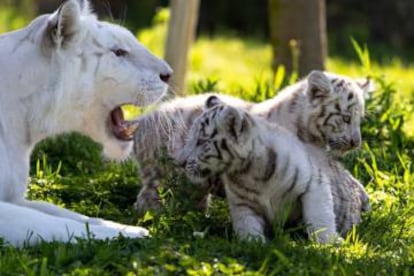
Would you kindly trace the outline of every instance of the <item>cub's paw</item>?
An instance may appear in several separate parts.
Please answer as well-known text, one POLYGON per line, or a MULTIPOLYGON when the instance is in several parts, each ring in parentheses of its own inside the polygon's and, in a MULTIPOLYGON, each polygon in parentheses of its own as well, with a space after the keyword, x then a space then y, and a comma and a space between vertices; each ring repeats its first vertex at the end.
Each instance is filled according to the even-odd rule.
POLYGON ((148 230, 142 227, 136 226, 125 226, 125 228, 121 230, 121 234, 126 237, 133 238, 138 238, 149 237, 150 235, 148 230))
POLYGON ((325 244, 342 245, 344 243, 344 239, 341 237, 336 233, 328 233, 323 230, 319 230, 316 232, 311 234, 310 239, 311 240, 314 242, 318 243, 325 244))
POLYGON ((153 187, 154 188, 142 188, 137 197, 137 199, 133 206, 139 216, 143 216, 147 211, 151 210, 156 211, 160 209, 161 207, 160 199, 157 188, 153 187))

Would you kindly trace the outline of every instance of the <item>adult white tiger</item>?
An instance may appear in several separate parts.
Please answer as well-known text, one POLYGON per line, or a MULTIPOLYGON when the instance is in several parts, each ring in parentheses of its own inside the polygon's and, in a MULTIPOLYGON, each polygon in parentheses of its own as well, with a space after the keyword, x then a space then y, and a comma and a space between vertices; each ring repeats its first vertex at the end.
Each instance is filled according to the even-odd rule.
POLYGON ((74 241, 73 237, 85 237, 87 233, 85 222, 89 223, 89 231, 99 239, 117 237, 119 233, 131 237, 141 237, 148 234, 147 230, 140 227, 128 226, 96 218, 90 218, 45 202, 35 202, 24 199, 28 179, 30 153, 36 143, 49 136, 68 131, 78 131, 84 133, 103 145, 105 155, 113 159, 123 159, 127 157, 132 147, 132 126, 128 126, 123 119, 120 106, 127 103, 139 105, 148 104, 160 98, 166 91, 171 69, 165 62, 157 58, 136 41, 135 37, 123 27, 99 21, 90 11, 88 2, 71 0, 66 2, 53 14, 40 16, 23 29, 0 36, 0 65, 2 69, 0 79, 0 236, 14 245, 20 245, 25 241, 32 244, 42 240, 74 241))

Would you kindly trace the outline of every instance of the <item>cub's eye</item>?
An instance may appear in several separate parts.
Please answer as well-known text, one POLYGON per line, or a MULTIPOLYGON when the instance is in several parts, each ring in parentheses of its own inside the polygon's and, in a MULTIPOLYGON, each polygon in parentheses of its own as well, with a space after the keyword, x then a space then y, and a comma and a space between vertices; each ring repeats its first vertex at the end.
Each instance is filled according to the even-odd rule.
POLYGON ((199 138, 196 143, 196 146, 200 146, 206 144, 207 144, 211 141, 209 139, 203 138, 199 138))
POLYGON ((112 50, 112 51, 115 55, 119 57, 126 56, 128 52, 126 50, 119 48, 115 49, 112 50))
POLYGON ((345 115, 343 117, 344 124, 345 123, 349 124, 351 121, 351 116, 345 115))
POLYGON ((204 142, 204 140, 202 139, 198 139, 196 143, 196 146, 199 146, 203 144, 204 142))

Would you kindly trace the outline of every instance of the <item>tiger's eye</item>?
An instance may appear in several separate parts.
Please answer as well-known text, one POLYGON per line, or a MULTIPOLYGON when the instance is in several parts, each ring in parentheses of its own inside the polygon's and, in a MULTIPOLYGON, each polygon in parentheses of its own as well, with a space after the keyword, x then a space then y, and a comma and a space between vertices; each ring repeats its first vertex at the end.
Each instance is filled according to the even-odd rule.
POLYGON ((344 123, 345 123, 349 124, 351 121, 351 116, 347 115, 344 115, 343 118, 344 123))
POLYGON ((117 49, 112 50, 112 51, 116 56, 121 57, 126 55, 127 53, 127 51, 123 49, 119 48, 117 49))
POLYGON ((196 146, 200 146, 206 143, 208 141, 205 139, 199 138, 198 140, 197 138, 196 146))

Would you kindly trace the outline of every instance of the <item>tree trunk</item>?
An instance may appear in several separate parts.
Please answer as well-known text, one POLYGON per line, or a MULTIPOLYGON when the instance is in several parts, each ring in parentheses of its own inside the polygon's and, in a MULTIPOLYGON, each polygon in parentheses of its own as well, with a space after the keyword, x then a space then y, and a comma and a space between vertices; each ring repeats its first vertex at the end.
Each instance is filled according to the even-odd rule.
POLYGON ((312 70, 324 70, 324 65, 327 54, 326 15, 325 0, 268 0, 269 22, 269 26, 271 42, 273 49, 273 57, 272 66, 274 70, 280 65, 284 65, 289 73, 296 71, 300 76, 305 76, 312 70))
POLYGON ((185 83, 189 51, 194 37, 198 16, 199 0, 171 0, 171 14, 167 38, 165 58, 174 71, 171 81, 171 85, 173 90, 176 94, 183 95, 185 94, 185 83))

